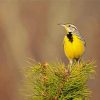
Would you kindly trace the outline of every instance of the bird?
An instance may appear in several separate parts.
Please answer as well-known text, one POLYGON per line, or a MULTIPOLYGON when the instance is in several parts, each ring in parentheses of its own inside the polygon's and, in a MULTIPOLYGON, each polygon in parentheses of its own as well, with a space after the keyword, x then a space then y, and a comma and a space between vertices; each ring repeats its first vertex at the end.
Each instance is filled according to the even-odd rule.
POLYGON ((78 62, 79 63, 81 59, 81 58, 85 51, 86 43, 80 32, 78 30, 76 26, 72 24, 59 24, 63 27, 64 27, 66 32, 65 33, 64 39, 63 40, 63 44, 65 55, 66 55, 68 59, 70 64, 72 65, 74 62, 78 62))

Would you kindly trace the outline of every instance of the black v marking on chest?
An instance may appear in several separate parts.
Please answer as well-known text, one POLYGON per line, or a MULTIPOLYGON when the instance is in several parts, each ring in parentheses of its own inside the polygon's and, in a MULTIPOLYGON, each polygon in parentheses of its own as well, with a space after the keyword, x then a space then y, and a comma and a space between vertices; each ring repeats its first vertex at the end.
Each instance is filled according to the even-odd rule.
POLYGON ((73 39, 72 32, 69 32, 67 35, 68 38, 70 42, 73 42, 73 39))

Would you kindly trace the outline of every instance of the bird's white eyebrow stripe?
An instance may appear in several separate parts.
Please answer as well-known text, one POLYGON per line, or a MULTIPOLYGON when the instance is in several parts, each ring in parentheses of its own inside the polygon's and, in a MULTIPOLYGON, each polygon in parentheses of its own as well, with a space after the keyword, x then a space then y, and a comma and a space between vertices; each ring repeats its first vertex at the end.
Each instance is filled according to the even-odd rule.
POLYGON ((78 29, 74 26, 71 27, 76 29, 78 29))

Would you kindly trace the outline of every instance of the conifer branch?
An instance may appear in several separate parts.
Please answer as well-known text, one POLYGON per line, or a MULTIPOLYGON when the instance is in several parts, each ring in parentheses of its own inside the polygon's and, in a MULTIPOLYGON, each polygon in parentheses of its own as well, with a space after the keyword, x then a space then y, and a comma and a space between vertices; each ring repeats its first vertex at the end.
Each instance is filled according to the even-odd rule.
POLYGON ((49 64, 47 63, 43 64, 37 63, 33 64, 33 66, 28 67, 24 69, 24 74, 25 78, 23 82, 22 93, 24 93, 26 100, 89 100, 90 93, 91 93, 89 89, 88 90, 87 82, 91 76, 95 71, 94 70, 94 64, 90 62, 89 63, 81 62, 79 63, 81 64, 76 63, 71 67, 71 71, 68 66, 70 66, 71 65, 66 66, 62 63, 56 62, 58 63, 53 64, 49 64))

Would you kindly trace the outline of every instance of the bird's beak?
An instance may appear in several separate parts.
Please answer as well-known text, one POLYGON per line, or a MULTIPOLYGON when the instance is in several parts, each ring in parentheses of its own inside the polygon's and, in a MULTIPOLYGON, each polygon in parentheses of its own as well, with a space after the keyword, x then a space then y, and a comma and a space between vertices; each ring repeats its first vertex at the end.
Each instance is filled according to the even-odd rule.
POLYGON ((57 24, 63 27, 66 27, 65 24, 57 24))
MULTIPOLYGON (((68 33, 68 30, 65 24, 57 24, 60 25, 62 28, 63 26, 68 33)), ((65 34, 66 36, 66 33, 65 34)))

